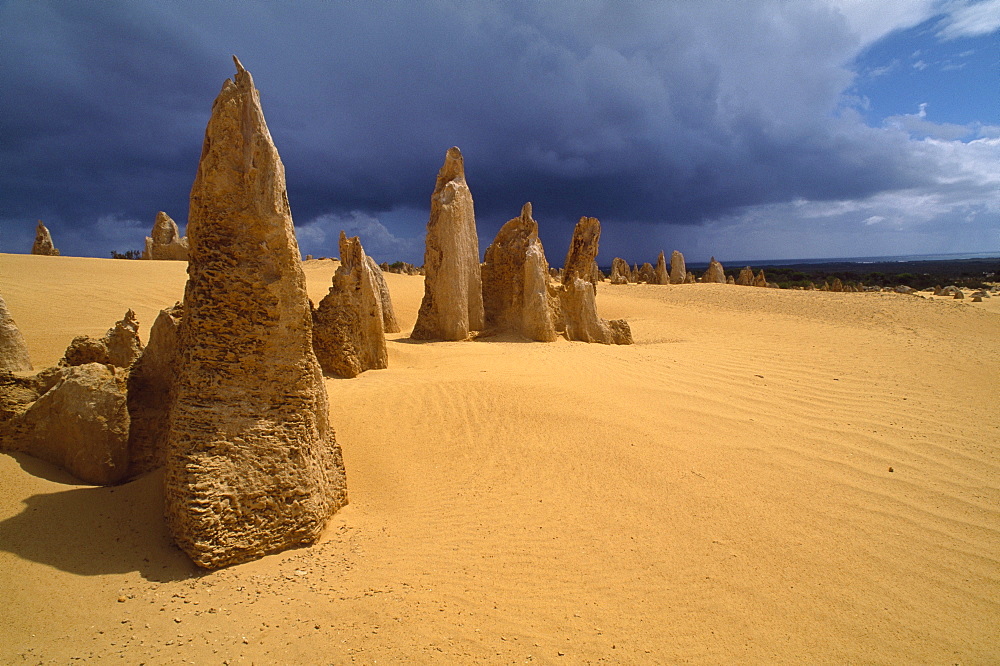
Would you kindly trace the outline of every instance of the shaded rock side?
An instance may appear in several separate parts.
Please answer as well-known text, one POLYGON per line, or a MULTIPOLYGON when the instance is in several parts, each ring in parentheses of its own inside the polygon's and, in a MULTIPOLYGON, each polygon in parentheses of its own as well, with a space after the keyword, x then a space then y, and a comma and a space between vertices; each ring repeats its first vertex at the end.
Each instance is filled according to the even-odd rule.
POLYGON ((85 335, 75 337, 67 348, 62 359, 58 363, 59 367, 76 366, 94 362, 113 365, 127 370, 139 356, 143 348, 138 335, 139 323, 134 312, 130 308, 121 320, 115 323, 102 338, 95 338, 85 335))
POLYGON ((681 252, 674 250, 671 255, 670 282, 672 284, 680 284, 685 283, 687 275, 684 258, 681 252))
POLYGON ((186 237, 181 237, 176 222, 161 210, 157 215, 151 233, 151 237, 145 237, 145 248, 142 254, 142 259, 149 260, 179 260, 186 261, 188 257, 188 242, 186 237))
POLYGON ((566 337, 570 340, 606 344, 633 344, 629 326, 625 320, 603 320, 596 313, 596 297, 592 285, 586 281, 578 277, 563 285, 561 296, 561 308, 566 337))
POLYGON ((548 265, 538 233, 538 224, 532 217, 531 203, 525 203, 520 216, 505 223, 486 252, 482 272, 483 296, 486 330, 493 332, 513 331, 531 340, 549 342, 557 337, 548 294, 548 265))
POLYGON ((710 262, 709 266, 702 279, 702 283, 718 283, 725 284, 726 280, 723 265, 712 256, 710 262))
POLYGON ((330 289, 313 313, 313 347, 324 373, 352 379, 365 370, 388 368, 381 299, 377 281, 358 237, 347 238, 341 230, 339 242, 341 263, 333 277, 330 289))
POLYGON ((107 485, 118 483, 127 477, 129 418, 126 402, 125 370, 100 363, 88 363, 78 366, 49 369, 32 378, 20 379, 7 374, 0 377, 0 399, 3 415, 0 419, 0 449, 24 452, 62 468, 85 483, 107 485))
POLYGON ((269 553, 315 542, 332 514, 348 500, 341 452, 328 421, 328 401, 321 369, 312 348, 312 314, 286 192, 284 169, 266 125, 252 77, 235 58, 236 80, 226 80, 214 102, 190 199, 188 279, 184 297, 184 314, 178 330, 178 358, 165 461, 164 487, 166 522, 173 539, 200 567, 216 568, 256 559, 269 553))
POLYGON ((32 249, 31 254, 38 255, 60 256, 60 251, 54 247, 53 241, 50 232, 40 219, 36 227, 36 235, 32 249))
POLYGON ((484 316, 478 242, 472 195, 465 179, 462 154, 456 146, 447 151, 444 164, 438 174, 435 189, 431 198, 431 209, 427 228, 424 264, 425 274, 425 291, 411 337, 417 339, 465 340, 471 332, 484 328, 484 316))
POLYGON ((759 273, 754 280, 753 286, 758 287, 769 287, 763 270, 762 268, 759 273))
POLYGON ((610 279, 611 284, 627 284, 630 282, 631 270, 625 260, 617 257, 612 260, 612 265, 610 279))
POLYGON ((655 284, 656 282, 655 272, 653 267, 650 263, 646 262, 639 267, 637 273, 633 276, 635 282, 644 282, 648 284, 655 284))
POLYGON ((748 286, 753 286, 755 281, 755 277, 751 267, 747 266, 741 270, 735 281, 735 285, 748 286))
POLYGON ((383 274, 383 270, 374 260, 371 256, 366 255, 366 261, 379 293, 383 324, 384 333, 396 333, 401 332, 401 327, 397 321, 387 283, 383 274))
POLYGON ((562 273, 562 281, 565 286, 575 277, 579 277, 593 284, 596 291, 597 275, 600 271, 596 269, 596 258, 598 251, 601 230, 598 218, 582 217, 575 226, 562 273))
POLYGON ((654 271, 654 284, 665 285, 670 283, 670 279, 669 272, 666 267, 665 256, 664 252, 661 250, 658 255, 657 264, 654 271))
POLYGON ((33 369, 30 360, 29 352, 24 338, 10 314, 5 301, 0 296, 0 371, 29 371, 33 369))
POLYGON ((150 329, 148 342, 129 372, 127 384, 127 404, 130 417, 128 478, 133 478, 163 466, 169 429, 169 418, 178 363, 178 341, 180 322, 183 316, 183 307, 181 302, 159 313, 150 329))

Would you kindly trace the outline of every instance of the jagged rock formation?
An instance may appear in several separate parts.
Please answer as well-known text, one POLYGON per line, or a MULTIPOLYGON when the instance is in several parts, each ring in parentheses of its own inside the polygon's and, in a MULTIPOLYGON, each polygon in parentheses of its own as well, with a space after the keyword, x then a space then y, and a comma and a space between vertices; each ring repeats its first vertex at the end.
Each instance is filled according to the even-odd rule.
POLYGON ((438 175, 435 189, 431 199, 431 210, 427 230, 424 266, 426 272, 425 292, 411 337, 417 339, 464 340, 474 331, 482 330, 484 322, 478 240, 475 224, 473 200, 465 179, 463 159, 458 147, 452 147, 447 152, 444 164, 438 175))
POLYGON ((617 257, 615 257, 612 262, 612 267, 610 277, 610 282, 615 285, 626 284, 630 283, 631 271, 629 266, 625 260, 617 257))
POLYGON ((599 318, 596 311, 596 284, 587 279, 593 274, 591 268, 597 256, 600 233, 600 222, 595 218, 582 217, 576 225, 565 265, 560 301, 561 319, 566 336, 570 340, 608 344, 633 344, 630 328, 625 320, 610 321, 599 318))
POLYGON ((751 267, 747 266, 741 270, 735 282, 736 285, 747 286, 753 286, 755 282, 755 277, 751 267))
POLYGON ((767 287, 768 285, 763 269, 761 269, 759 273, 754 280, 754 287, 767 287))
POLYGON ((341 264, 335 273, 328 293, 313 312, 313 347, 324 373, 350 378, 370 369, 383 369, 388 367, 381 299, 377 282, 358 237, 347 238, 341 230, 339 242, 341 264))
POLYGON ((374 260, 371 256, 366 255, 366 261, 379 293, 379 297, 382 315, 384 333, 397 333, 402 330, 396 318, 389 290, 381 268, 374 260))
POLYGON ((596 269, 596 259, 600 234, 600 224, 597 218, 582 217, 575 226, 562 273, 562 281, 564 285, 573 277, 578 277, 591 283, 596 293, 596 284, 600 271, 596 269))
POLYGON ((674 250, 671 256, 670 283, 673 284, 681 284, 686 282, 686 276, 687 276, 684 257, 681 252, 674 250))
POLYGON ((312 314, 286 192, 284 169, 270 136, 251 75, 235 58, 236 80, 226 80, 212 108, 196 178, 192 187, 188 229, 189 259, 166 455, 164 485, 167 526, 177 544, 201 567, 216 568, 255 559, 269 553, 315 542, 332 514, 348 500, 341 452, 328 421, 328 400, 320 367, 312 348, 312 314))
POLYGON ((658 255, 657 264, 655 268, 655 279, 654 283, 660 285, 665 285, 670 283, 670 277, 666 267, 664 252, 661 250, 658 255))
POLYGON ((87 363, 78 366, 47 369, 30 378, 17 378, 8 373, 0 375, 0 449, 24 452, 58 466, 86 483, 105 485, 117 483, 127 477, 129 418, 126 402, 125 369, 99 363, 87 363))
POLYGON ((499 231, 492 244, 487 248, 482 269, 483 300, 486 330, 493 332, 513 331, 531 340, 549 342, 557 338, 548 293, 548 265, 538 233, 538 224, 532 217, 531 203, 525 203, 519 217, 509 220, 499 231))
POLYGON ((17 327, 7 308, 5 301, 0 296, 0 371, 28 371, 32 370, 28 348, 23 336, 17 327))
POLYGON ((711 258, 709 266, 706 272, 702 278, 702 283, 717 283, 726 284, 726 278, 722 264, 716 260, 713 255, 711 258))
POLYGON ((845 291, 843 283, 840 279, 835 277, 828 291, 835 292, 841 292, 845 291))
POLYGON ((161 210, 156 216, 150 237, 145 237, 145 248, 142 254, 142 260, 179 260, 186 261, 188 257, 188 242, 186 237, 181 237, 176 222, 161 210))
POLYGON ((684 283, 687 284, 694 284, 698 282, 693 272, 688 271, 685 276, 684 283))
POLYGON ((655 272, 651 264, 646 262, 638 269, 637 273, 634 277, 636 282, 644 282, 648 284, 655 284, 655 272))
POLYGON ((150 329, 148 342, 139 357, 132 365, 127 382, 127 403, 130 420, 128 444, 129 453, 128 478, 133 478, 163 466, 169 428, 169 419, 178 362, 178 339, 180 323, 183 316, 183 305, 178 302, 174 306, 161 310, 150 329))
POLYGON ((75 337, 67 348, 62 359, 58 363, 59 367, 76 366, 94 362, 113 365, 127 370, 139 356, 143 348, 138 335, 139 324, 134 312, 130 308, 121 320, 115 323, 102 338, 95 338, 85 335, 75 337))
POLYGON ((730 275, 726 277, 726 284, 729 285, 734 285, 737 283, 732 275, 730 275))
POLYGON ((38 221, 36 229, 36 234, 31 253, 35 255, 39 255, 60 256, 60 252, 54 246, 50 232, 40 219, 38 221))

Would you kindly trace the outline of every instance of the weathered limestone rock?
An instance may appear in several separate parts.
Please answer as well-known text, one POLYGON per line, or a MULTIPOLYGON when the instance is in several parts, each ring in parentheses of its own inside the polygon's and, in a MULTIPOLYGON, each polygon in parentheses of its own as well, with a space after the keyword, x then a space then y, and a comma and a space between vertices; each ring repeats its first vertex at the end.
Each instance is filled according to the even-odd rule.
POLYGON ((682 253, 674 249, 671 256, 670 280, 671 284, 681 284, 685 282, 686 278, 686 272, 685 261, 682 253))
POLYGON ((953 299, 963 299, 965 298, 964 294, 961 290, 954 292, 953 299))
POLYGON ((0 376, 2 411, 0 418, 0 449, 24 452, 58 466, 86 483, 105 485, 117 483, 125 478, 128 465, 129 416, 126 405, 124 369, 99 363, 87 363, 79 366, 48 369, 31 378, 20 379, 8 374, 0 376))
POLYGON ((160 312, 150 329, 148 342, 137 360, 133 363, 128 375, 127 403, 130 421, 128 444, 129 456, 127 477, 133 478, 163 466, 169 430, 169 419, 178 364, 178 340, 180 323, 183 316, 183 307, 180 302, 160 312))
POLYGON ((751 267, 747 266, 741 270, 736 280, 736 285, 749 286, 754 286, 755 282, 754 274, 751 267))
POLYGON ((391 264, 384 262, 378 266, 385 272, 409 275, 424 275, 424 270, 406 262, 398 261, 391 264))
POLYGON ((961 293, 961 289, 954 285, 950 285, 943 288, 938 291, 935 291, 935 295, 948 296, 954 297, 956 293, 961 293))
POLYGON ((761 269, 759 273, 756 277, 754 281, 754 287, 768 287, 768 283, 765 276, 763 269, 761 269))
POLYGON ((897 293, 911 295, 918 293, 915 289, 907 285, 899 285, 894 288, 894 291, 897 293))
POLYGON ((608 344, 633 344, 630 329, 625 320, 608 321, 598 318, 596 310, 596 285, 585 278, 592 274, 591 267, 596 259, 600 235, 600 222, 595 218, 582 217, 575 227, 565 265, 562 288, 559 293, 561 320, 566 337, 570 340, 608 344))
POLYGON ((396 318, 393 307, 389 290, 381 268, 374 260, 371 256, 366 255, 366 261, 379 293, 380 302, 382 313, 384 333, 397 333, 402 330, 396 318))
POLYGON ((645 261, 638 270, 637 274, 635 277, 635 281, 640 282, 644 282, 648 284, 655 284, 655 272, 651 264, 645 261))
POLYGON ((983 302, 983 296, 973 296, 972 298, 972 302, 983 302))
POLYGON ((134 312, 130 308, 121 320, 115 323, 102 338, 95 338, 85 335, 75 337, 64 353, 64 357, 58 363, 59 367, 76 366, 94 362, 113 365, 127 370, 142 352, 142 344, 138 335, 139 324, 134 312))
POLYGON ((665 285, 670 283, 670 278, 669 273, 666 268, 665 257, 664 253, 661 249, 659 253, 655 270, 655 279, 654 283, 660 285, 665 285))
POLYGON ((30 360, 29 352, 24 338, 10 314, 4 300, 0 296, 0 371, 29 371, 33 369, 30 360))
POLYGON ((313 347, 323 371, 328 374, 352 378, 369 369, 385 369, 388 365, 380 291, 358 237, 347 238, 341 230, 339 244, 341 264, 335 273, 328 293, 313 312, 313 347))
POLYGON ((737 283, 732 275, 730 275, 726 277, 726 284, 729 285, 734 285, 737 283))
POLYGON ((465 340, 471 332, 481 330, 484 325, 484 317, 478 243, 472 196, 465 179, 463 159, 458 147, 452 147, 447 152, 444 164, 438 175, 435 189, 431 199, 431 210, 427 230, 424 266, 426 271, 425 292, 411 338, 418 339, 465 340))
POLYGON ((841 280, 835 277, 831 285, 830 290, 832 292, 844 292, 844 286, 841 280))
POLYGON ((697 282, 697 281, 693 272, 687 271, 685 275, 684 284, 693 284, 697 282))
POLYGON ((610 282, 617 285, 629 283, 631 271, 626 261, 623 259, 615 257, 612 262, 612 268, 610 278, 610 282))
POLYGON ((723 265, 713 257, 711 257, 709 266, 705 274, 702 278, 702 283, 716 283, 725 284, 726 280, 723 265))
POLYGON ((142 254, 142 259, 149 260, 179 260, 186 261, 188 257, 188 242, 186 237, 181 237, 176 222, 161 210, 157 214, 150 237, 145 237, 145 248, 142 254))
POLYGON ((227 79, 214 103, 191 196, 188 230, 189 264, 179 336, 177 372, 165 460, 165 509, 168 529, 176 542, 200 567, 215 568, 243 562, 292 547, 314 543, 332 514, 348 500, 341 452, 328 421, 328 401, 320 367, 312 348, 312 314, 286 192, 283 164, 272 142, 250 73, 234 58, 237 70, 235 81, 227 79))
POLYGON ((500 230, 492 243, 487 249, 482 267, 483 299, 486 329, 492 332, 513 331, 531 340, 549 342, 557 338, 548 293, 548 265, 538 233, 538 224, 532 217, 531 203, 525 203, 519 217, 509 220, 500 230))
POLYGON ((563 285, 567 284, 573 277, 578 277, 591 283, 596 292, 596 284, 594 271, 601 228, 597 218, 581 217, 575 227, 564 265, 562 276, 563 285))
POLYGON ((59 250, 54 247, 53 241, 50 232, 40 219, 38 221, 36 229, 36 234, 31 253, 35 255, 39 255, 60 256, 59 250))

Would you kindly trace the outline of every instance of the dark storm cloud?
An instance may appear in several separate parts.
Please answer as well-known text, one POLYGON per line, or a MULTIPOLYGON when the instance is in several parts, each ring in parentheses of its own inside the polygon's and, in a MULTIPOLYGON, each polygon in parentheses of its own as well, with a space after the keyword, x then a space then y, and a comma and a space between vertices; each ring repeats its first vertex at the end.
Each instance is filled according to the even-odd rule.
MULTIPOLYGON (((183 224, 210 103, 233 68, 228 55, 236 52, 255 78, 272 134, 285 164, 293 215, 300 226, 403 210, 424 211, 446 148, 457 144, 464 152, 484 242, 529 199, 553 226, 543 230, 543 240, 560 248, 579 215, 597 215, 606 224, 693 224, 749 206, 802 198, 817 200, 854 198, 925 182, 927 175, 913 163, 904 133, 869 129, 840 103, 852 76, 844 67, 858 46, 841 17, 822 4, 781 2, 657 3, 578 2, 514 3, 418 2, 371 5, 367 3, 31 3, 14 1, 0 8, 0 90, 0 220, 10 228, 0 240, 4 251, 24 251, 6 245, 41 217, 80 244, 75 253, 106 254, 117 223, 122 241, 138 247, 157 210, 165 210, 183 224)), ((391 233, 400 238, 417 237, 425 220, 396 216, 391 233)))

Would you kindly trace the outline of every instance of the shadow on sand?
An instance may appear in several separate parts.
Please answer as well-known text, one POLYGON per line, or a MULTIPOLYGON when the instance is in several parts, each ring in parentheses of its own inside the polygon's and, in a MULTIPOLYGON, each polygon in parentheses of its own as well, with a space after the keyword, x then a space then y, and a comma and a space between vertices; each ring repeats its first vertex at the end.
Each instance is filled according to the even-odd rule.
MULTIPOLYGON (((75 488, 28 497, 20 514, 0 522, 0 550, 71 573, 87 576, 137 571, 147 580, 158 582, 176 581, 199 576, 200 570, 172 542, 167 532, 163 516, 162 470, 120 486, 75 488)), ((65 483, 68 475, 24 454, 13 454, 23 469, 43 478, 65 483)))

